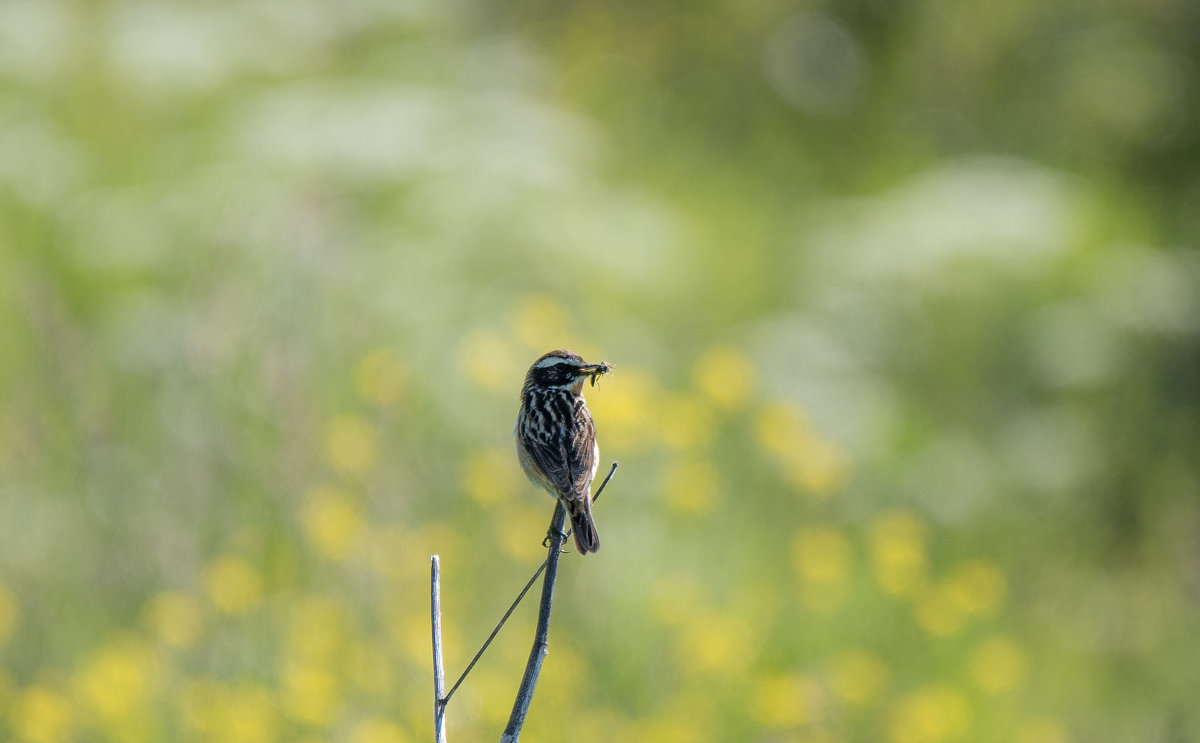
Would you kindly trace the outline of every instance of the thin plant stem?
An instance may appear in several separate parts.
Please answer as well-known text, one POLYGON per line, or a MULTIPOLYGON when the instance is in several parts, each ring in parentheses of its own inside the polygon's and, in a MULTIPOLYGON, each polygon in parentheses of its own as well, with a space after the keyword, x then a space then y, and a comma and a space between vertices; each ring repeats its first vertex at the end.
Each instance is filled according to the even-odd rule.
POLYGON ((438 555, 432 555, 431 560, 431 608, 432 644, 434 671, 434 726, 436 743, 446 743, 444 681, 442 642, 440 586, 440 561, 438 555))
MULTIPOLYGON (((460 676, 441 700, 443 704, 447 703, 463 682, 520 603, 538 578, 547 567, 548 563, 548 558, 537 569, 501 618, 460 676)), ((594 495, 592 499, 594 503, 599 497, 615 473, 619 463, 613 461, 609 471, 594 495)), ((568 530, 565 534, 569 536, 572 532, 568 530)))
POLYGON ((546 567, 546 562, 543 562, 507 610, 463 672, 442 700, 443 704, 447 703, 476 664, 495 637, 546 567))
POLYGON ((508 723, 501 738, 501 743, 516 743, 521 732, 548 647, 549 621, 561 549, 566 535, 562 529, 565 519, 565 510, 560 501, 555 509, 550 528, 549 550, 534 641, 508 723))
MULTIPOLYGON (((436 743, 445 743, 445 709, 450 699, 461 685, 541 574, 545 576, 534 643, 502 743, 518 740, 548 646, 549 619, 558 564, 564 542, 571 532, 563 530, 565 519, 565 510, 559 502, 555 508, 547 538, 549 555, 531 577, 448 692, 444 692, 440 596, 440 568, 438 555, 431 556, 431 613, 433 630, 434 680, 435 691, 434 716, 436 743)), ((593 503, 598 499, 614 475, 619 463, 614 461, 592 499, 593 503)))

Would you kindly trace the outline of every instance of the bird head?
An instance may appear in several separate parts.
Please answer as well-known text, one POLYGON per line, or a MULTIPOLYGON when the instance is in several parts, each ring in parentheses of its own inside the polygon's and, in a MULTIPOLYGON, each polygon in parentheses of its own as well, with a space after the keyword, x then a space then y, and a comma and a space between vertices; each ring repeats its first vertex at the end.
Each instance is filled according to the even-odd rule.
POLYGON ((611 367, 607 363, 587 364, 580 355, 568 350, 556 350, 545 354, 536 360, 527 372, 524 389, 534 388, 570 390, 575 394, 581 394, 584 382, 590 380, 594 387, 597 378, 611 371, 611 367))

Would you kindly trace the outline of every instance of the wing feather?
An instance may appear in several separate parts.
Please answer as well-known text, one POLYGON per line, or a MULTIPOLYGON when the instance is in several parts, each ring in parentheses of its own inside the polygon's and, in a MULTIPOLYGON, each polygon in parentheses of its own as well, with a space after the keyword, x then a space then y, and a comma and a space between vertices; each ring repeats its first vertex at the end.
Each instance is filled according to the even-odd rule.
POLYGON ((570 500, 581 500, 589 495, 590 485, 595 469, 596 457, 594 424, 583 400, 579 397, 573 400, 557 395, 527 405, 526 435, 522 437, 530 457, 549 480, 559 495, 570 500))

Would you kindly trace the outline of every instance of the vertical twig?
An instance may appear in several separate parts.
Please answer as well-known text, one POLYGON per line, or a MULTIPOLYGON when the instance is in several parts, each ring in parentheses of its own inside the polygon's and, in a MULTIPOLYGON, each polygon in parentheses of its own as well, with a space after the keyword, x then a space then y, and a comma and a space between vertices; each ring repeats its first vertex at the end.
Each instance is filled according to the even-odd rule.
POLYGON ((444 705, 448 703, 454 694, 486 650, 537 579, 545 569, 548 564, 544 561, 531 577, 494 628, 479 650, 456 681, 442 699, 444 705))
POLYGON ((431 607, 432 641, 434 672, 434 727, 436 743, 446 743, 445 721, 444 674, 443 667, 440 590, 440 564, 438 555, 431 555, 431 607))
POLYGON ((560 502, 556 507, 550 527, 548 555, 535 637, 528 661, 508 723, 501 738, 501 743, 516 743, 522 730, 544 658, 547 652, 549 620, 560 554, 565 535, 563 531, 565 511, 560 502))
MULTIPOLYGON (((436 743, 445 743, 444 715, 448 701, 467 676, 541 573, 545 574, 534 643, 509 721, 501 739, 502 743, 516 743, 522 730, 544 657, 547 653, 549 621, 558 564, 563 545, 570 532, 564 532, 565 512, 561 504, 556 505, 547 539, 549 556, 530 579, 448 693, 444 693, 440 597, 440 569, 438 555, 431 556, 431 614, 433 631, 434 681, 435 690, 434 715, 436 743)), ((593 497, 593 501, 599 497, 615 473, 618 463, 614 461, 608 473, 593 497)))

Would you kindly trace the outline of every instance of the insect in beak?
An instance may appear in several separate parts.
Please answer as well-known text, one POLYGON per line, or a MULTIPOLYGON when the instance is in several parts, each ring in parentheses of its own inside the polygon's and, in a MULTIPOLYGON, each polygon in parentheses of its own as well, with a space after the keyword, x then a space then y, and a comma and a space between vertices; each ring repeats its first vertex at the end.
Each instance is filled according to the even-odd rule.
POLYGON ((591 386, 595 386, 598 378, 611 371, 611 367, 605 362, 598 363, 600 364, 589 365, 586 369, 590 379, 591 386))

